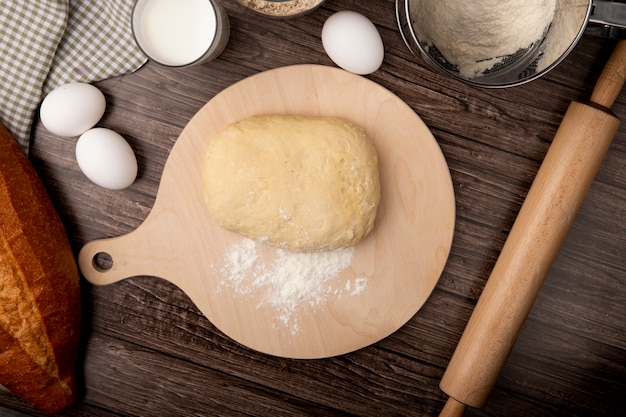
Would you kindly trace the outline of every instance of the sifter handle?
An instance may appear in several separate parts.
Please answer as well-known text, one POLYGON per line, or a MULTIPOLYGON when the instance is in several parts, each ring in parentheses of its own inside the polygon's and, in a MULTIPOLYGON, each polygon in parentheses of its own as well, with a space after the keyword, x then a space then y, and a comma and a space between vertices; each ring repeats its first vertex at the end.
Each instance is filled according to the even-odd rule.
POLYGON ((566 113, 524 202, 498 259, 442 379, 440 386, 450 397, 440 416, 462 416, 465 406, 482 407, 492 389, 567 233, 601 164, 619 126, 619 120, 606 110, 613 104, 623 85, 626 72, 626 42, 621 40, 606 66, 592 95, 594 106, 573 102, 566 113))

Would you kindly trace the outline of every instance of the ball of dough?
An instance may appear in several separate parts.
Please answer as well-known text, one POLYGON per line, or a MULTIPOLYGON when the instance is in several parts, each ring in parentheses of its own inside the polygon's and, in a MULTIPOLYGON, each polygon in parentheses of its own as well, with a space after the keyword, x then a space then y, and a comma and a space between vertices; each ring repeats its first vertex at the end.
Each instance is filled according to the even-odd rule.
POLYGON ((373 229, 380 197, 380 188, 377 151, 362 129, 344 120, 335 118, 276 115, 272 116, 253 116, 228 125, 211 140, 203 165, 203 185, 209 211, 220 226, 254 240, 266 242, 271 245, 298 252, 330 250, 355 245, 373 229))

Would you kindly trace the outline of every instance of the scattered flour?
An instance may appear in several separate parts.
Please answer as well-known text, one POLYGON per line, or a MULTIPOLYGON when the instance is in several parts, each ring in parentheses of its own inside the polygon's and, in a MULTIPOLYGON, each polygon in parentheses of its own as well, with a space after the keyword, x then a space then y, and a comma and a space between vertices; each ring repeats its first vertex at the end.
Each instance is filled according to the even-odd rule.
POLYGON ((346 291, 351 295, 356 295, 361 294, 365 291, 367 284, 367 278, 359 277, 360 278, 356 278, 354 284, 350 281, 346 281, 345 288, 346 291))
POLYGON ((470 79, 480 75, 503 61, 505 57, 514 54, 521 49, 527 49, 543 37, 546 30, 552 21, 556 7, 556 0, 425 0, 411 2, 411 13, 415 23, 415 30, 419 39, 428 46, 435 46, 450 64, 456 65, 462 77, 470 79))
POLYGON ((228 248, 220 272, 223 279, 220 285, 232 287, 239 294, 247 294, 260 289, 265 289, 265 296, 261 301, 259 307, 268 304, 277 311, 279 320, 294 333, 300 329, 295 313, 300 305, 316 306, 331 295, 338 298, 345 295, 354 296, 364 293, 367 286, 367 278, 361 277, 346 281, 343 287, 333 290, 330 281, 334 279, 343 271, 350 266, 353 258, 354 248, 352 247, 331 251, 308 253, 296 253, 278 249, 276 258, 271 262, 261 261, 257 246, 261 244, 249 239, 244 239, 228 248))
POLYGON ((244 281, 249 270, 253 268, 258 259, 258 254, 256 250, 256 245, 254 241, 247 239, 241 243, 232 247, 231 250, 226 253, 224 266, 221 272, 230 278, 228 279, 237 287, 244 281))

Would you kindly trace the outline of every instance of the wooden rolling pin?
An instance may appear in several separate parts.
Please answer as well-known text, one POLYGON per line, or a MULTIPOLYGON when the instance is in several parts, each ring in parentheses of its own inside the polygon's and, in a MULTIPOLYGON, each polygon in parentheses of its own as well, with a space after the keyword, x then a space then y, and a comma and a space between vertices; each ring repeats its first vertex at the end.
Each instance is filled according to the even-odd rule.
POLYGON ((532 185, 492 272, 441 381, 440 388, 450 397, 439 416, 461 416, 467 406, 482 407, 495 383, 567 233, 604 158, 619 126, 619 120, 611 113, 610 109, 621 90, 626 76, 626 41, 619 41, 595 86, 590 104, 572 102, 566 113, 532 185))

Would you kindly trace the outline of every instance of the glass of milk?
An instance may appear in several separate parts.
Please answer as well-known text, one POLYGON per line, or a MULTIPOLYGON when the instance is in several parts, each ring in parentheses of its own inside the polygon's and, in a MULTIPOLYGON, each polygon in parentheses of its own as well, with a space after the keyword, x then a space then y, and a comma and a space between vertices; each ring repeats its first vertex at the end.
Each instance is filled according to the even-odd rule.
POLYGON ((227 44, 230 32, 230 26, 227 14, 221 5, 213 0, 137 0, 133 8, 131 21, 133 35, 138 46, 149 59, 162 65, 170 67, 184 67, 207 62, 216 58, 223 50, 227 44))

